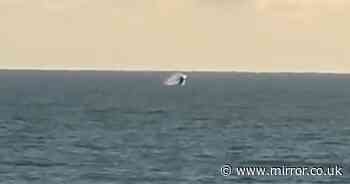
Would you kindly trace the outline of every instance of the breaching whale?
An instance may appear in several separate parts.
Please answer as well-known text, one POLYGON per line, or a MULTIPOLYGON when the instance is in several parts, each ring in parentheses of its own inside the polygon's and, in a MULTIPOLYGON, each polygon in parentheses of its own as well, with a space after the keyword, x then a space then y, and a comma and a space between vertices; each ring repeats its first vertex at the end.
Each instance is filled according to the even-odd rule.
POLYGON ((164 85, 170 86, 174 86, 178 85, 183 86, 186 84, 187 77, 188 76, 182 73, 176 73, 174 74, 173 74, 164 81, 164 85))

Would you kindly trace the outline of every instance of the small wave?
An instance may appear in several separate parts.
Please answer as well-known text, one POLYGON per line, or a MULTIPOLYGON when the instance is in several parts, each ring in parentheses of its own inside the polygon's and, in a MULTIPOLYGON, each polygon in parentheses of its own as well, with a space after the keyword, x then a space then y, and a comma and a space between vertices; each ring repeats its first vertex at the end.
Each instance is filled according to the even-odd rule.
POLYGON ((251 160, 249 161, 245 160, 247 161, 242 161, 241 160, 240 165, 247 166, 279 166, 283 165, 292 166, 318 166, 322 167, 323 166, 327 167, 330 165, 334 165, 334 163, 325 162, 321 162, 317 161, 318 162, 304 161, 294 161, 282 160, 284 161, 278 160, 251 160))
POLYGON ((211 119, 207 117, 193 117, 192 120, 195 121, 208 121, 211 119))
POLYGON ((144 113, 149 114, 162 114, 168 112, 163 109, 152 109, 147 111, 144 113))
POLYGON ((323 141, 325 142, 321 142, 321 144, 330 145, 340 145, 340 146, 344 145, 344 146, 348 145, 348 143, 344 141, 338 141, 340 142, 334 141, 323 141))
POLYGON ((91 113, 104 113, 115 112, 121 110, 117 107, 108 107, 106 108, 91 108, 85 109, 86 112, 91 113))
POLYGON ((248 145, 238 145, 236 146, 231 146, 229 149, 229 151, 236 151, 243 152, 241 151, 253 149, 253 147, 248 145))
POLYGON ((168 112, 167 110, 163 109, 152 109, 143 111, 141 110, 129 109, 127 110, 121 111, 121 113, 128 114, 164 114, 168 112))
POLYGON ((0 162, 0 164, 14 166, 19 166, 28 167, 32 166, 37 167, 55 167, 60 166, 64 166, 68 165, 64 163, 52 162, 38 162, 26 160, 24 160, 22 161, 6 162, 7 161, 3 162, 0 162))
POLYGON ((286 117, 285 120, 287 122, 299 122, 310 123, 314 122, 314 119, 310 118, 305 118, 301 117, 297 118, 296 116, 296 118, 290 117, 286 117))
POLYGON ((97 150, 99 151, 106 150, 109 148, 107 147, 101 146, 90 144, 75 143, 74 145, 76 148, 80 148, 92 150, 97 150))
POLYGON ((202 154, 197 154, 193 156, 200 159, 215 159, 216 157, 215 156, 208 153, 200 153, 202 154))

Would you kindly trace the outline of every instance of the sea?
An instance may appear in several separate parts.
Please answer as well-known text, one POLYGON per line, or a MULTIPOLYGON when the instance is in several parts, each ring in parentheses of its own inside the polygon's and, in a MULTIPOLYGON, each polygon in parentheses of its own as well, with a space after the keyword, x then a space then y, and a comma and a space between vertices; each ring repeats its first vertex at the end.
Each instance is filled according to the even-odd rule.
POLYGON ((186 86, 164 86, 163 82, 172 72, 88 71, 39 71, 1 70, 0 75, 0 184, 178 184, 306 184, 350 184, 350 75, 308 73, 304 74, 282 73, 187 72, 188 80, 186 86), (254 168, 265 168, 267 173, 273 168, 304 168, 317 171, 316 175, 281 173, 275 175, 237 174, 238 168, 254 168), (325 173, 325 168, 341 168, 339 173, 325 173))

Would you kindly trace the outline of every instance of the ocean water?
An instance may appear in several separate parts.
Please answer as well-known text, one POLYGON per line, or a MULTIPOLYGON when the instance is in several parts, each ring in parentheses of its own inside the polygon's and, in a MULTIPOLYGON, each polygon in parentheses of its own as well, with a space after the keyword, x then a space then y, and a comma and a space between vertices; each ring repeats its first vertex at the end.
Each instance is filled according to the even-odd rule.
POLYGON ((161 82, 170 74, 165 72, 122 72, 0 71, 0 183, 8 184, 110 184, 114 183, 137 184, 199 184, 270 183, 320 183, 345 184, 350 182, 350 75, 290 74, 209 73, 188 73, 189 77, 188 85, 181 87, 164 87, 161 82), (220 167, 226 164, 230 164, 235 167, 244 166, 259 166, 264 167, 288 165, 323 167, 337 165, 343 167, 343 176, 241 176, 233 175, 225 177, 220 174, 220 167))

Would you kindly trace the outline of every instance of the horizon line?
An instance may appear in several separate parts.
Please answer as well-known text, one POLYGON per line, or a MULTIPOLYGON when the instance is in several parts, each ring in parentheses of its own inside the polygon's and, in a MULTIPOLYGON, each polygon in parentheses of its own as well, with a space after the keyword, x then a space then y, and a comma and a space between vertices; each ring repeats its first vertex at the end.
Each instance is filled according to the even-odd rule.
POLYGON ((323 74, 342 75, 350 75, 350 72, 346 72, 324 71, 316 71, 318 72, 312 71, 260 71, 238 70, 224 70, 202 69, 193 70, 187 69, 177 69, 179 70, 173 69, 118 69, 96 68, 38 68, 25 67, 21 68, 0 68, 0 71, 70 71, 74 72, 85 71, 108 72, 202 72, 207 73, 205 72, 216 73, 244 73, 265 74, 323 74))

